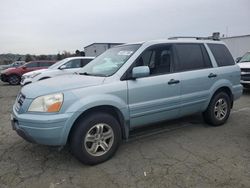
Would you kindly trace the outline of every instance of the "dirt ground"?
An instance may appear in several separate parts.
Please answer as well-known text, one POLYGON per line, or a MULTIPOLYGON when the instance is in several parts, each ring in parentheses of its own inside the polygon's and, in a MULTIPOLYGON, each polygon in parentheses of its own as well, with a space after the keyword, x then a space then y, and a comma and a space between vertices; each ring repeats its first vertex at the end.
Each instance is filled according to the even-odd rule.
POLYGON ((10 86, 1 82, 0 84, 0 188, 19 187, 53 188, 58 187, 62 188, 71 187, 106 187, 110 188, 115 187, 169 187, 173 188, 178 187, 200 187, 204 188, 209 187, 250 187, 250 90, 245 90, 243 96, 235 104, 228 122, 224 126, 218 127, 211 127, 205 124, 200 115, 196 115, 178 120, 163 123, 160 125, 155 125, 153 129, 149 128, 135 132, 129 141, 123 143, 116 154, 111 160, 96 166, 86 166, 77 161, 70 153, 67 146, 60 150, 58 148, 32 144, 25 141, 14 132, 10 125, 10 117, 11 109, 20 88, 19 86, 10 86))

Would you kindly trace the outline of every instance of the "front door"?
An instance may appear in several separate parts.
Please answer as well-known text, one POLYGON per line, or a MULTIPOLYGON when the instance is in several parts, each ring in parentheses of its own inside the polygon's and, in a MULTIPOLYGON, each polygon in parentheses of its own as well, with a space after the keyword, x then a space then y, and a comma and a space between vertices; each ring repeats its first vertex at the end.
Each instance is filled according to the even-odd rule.
POLYGON ((144 51, 142 54, 133 65, 131 69, 137 66, 149 66, 150 70, 150 75, 147 77, 139 78, 135 80, 127 80, 128 88, 128 96, 130 115, 130 124, 131 128, 137 127, 141 125, 149 124, 169 119, 175 118, 179 116, 180 96, 180 86, 179 79, 180 81, 179 73, 172 73, 174 60, 172 45, 165 45, 155 46, 144 51))

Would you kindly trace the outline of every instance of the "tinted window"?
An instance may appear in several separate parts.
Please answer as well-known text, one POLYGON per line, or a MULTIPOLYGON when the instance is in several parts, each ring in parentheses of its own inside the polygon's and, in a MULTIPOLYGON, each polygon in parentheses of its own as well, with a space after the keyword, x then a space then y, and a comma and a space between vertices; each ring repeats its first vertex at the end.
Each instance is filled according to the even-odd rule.
POLYGON ((135 63, 134 67, 141 66, 148 66, 150 69, 150 75, 154 75, 161 74, 170 73, 172 65, 173 65, 173 58, 172 45, 168 45, 164 46, 154 47, 152 48, 147 50, 139 57, 135 63))
POLYGON ((209 47, 216 61, 218 66, 220 67, 221 66, 227 66, 234 65, 235 63, 232 56, 229 51, 226 47, 225 45, 221 44, 208 44, 209 47))
POLYGON ((34 67, 38 67, 39 65, 39 63, 37 62, 32 62, 27 64, 26 63, 26 67, 30 68, 34 67))
POLYGON ((66 67, 66 69, 75 68, 80 68, 81 66, 81 60, 79 59, 75 59, 68 62, 69 63, 64 64, 66 67))
POLYGON ((51 66, 52 62, 40 62, 40 67, 47 67, 51 66))
POLYGON ((81 59, 81 67, 82 67, 89 63, 92 59, 81 59))
POLYGON ((200 69, 211 67, 211 63, 206 51, 206 50, 203 45, 199 44, 176 44, 176 50, 178 61, 177 71, 184 71, 200 69))

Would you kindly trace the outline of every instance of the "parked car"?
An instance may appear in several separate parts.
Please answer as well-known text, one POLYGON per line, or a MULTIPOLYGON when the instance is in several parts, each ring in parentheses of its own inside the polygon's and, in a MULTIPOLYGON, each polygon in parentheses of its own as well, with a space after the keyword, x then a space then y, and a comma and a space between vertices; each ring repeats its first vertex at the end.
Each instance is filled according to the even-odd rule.
POLYGON ((18 67, 24 64, 26 62, 24 61, 16 61, 12 63, 7 65, 0 65, 0 70, 4 70, 8 68, 14 67, 18 67))
POLYGON ((33 61, 26 63, 23 65, 19 67, 11 68, 5 69, 7 70, 2 71, 0 76, 2 81, 5 82, 9 82, 9 84, 14 85, 20 84, 21 78, 22 75, 28 72, 35 71, 33 70, 45 69, 49 67, 50 66, 56 62, 54 61, 49 61, 43 60, 41 61, 33 61))
POLYGON ((58 76, 67 74, 71 74, 78 71, 84 66, 94 59, 94 57, 69 57, 71 58, 66 58, 52 65, 46 69, 39 70, 30 72, 23 74, 22 78, 21 79, 21 84, 22 86, 31 83, 42 80, 58 76))
POLYGON ((40 144, 62 146, 68 143, 72 154, 80 161, 87 164, 95 164, 100 163, 112 157, 117 149, 122 139, 128 139, 130 131, 139 127, 147 125, 154 126, 154 123, 177 118, 196 113, 202 112, 206 122, 213 126, 223 125, 228 119, 234 101, 242 95, 242 86, 240 82, 240 68, 235 63, 233 58, 223 42, 210 40, 186 40, 176 39, 172 40, 153 41, 116 46, 108 50, 83 67, 79 74, 66 75, 40 81, 23 87, 14 104, 11 120, 13 128, 21 137, 28 141, 40 144))
POLYGON ((240 66, 241 70, 241 84, 246 88, 250 88, 250 52, 247 52, 241 59, 238 64, 240 66))

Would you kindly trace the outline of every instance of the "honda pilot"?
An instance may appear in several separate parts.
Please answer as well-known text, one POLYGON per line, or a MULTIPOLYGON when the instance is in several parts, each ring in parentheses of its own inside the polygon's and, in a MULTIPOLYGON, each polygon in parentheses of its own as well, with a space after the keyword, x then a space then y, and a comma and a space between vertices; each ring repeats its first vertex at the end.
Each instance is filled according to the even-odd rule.
POLYGON ((240 68, 235 63, 229 51, 223 42, 211 40, 185 39, 170 39, 121 45, 112 48, 97 57, 80 70, 78 74, 62 76, 40 81, 23 87, 16 100, 11 117, 12 127, 23 138, 28 141, 39 144, 61 146, 68 144, 73 155, 82 162, 88 164, 97 164, 107 160, 114 155, 122 139, 128 139, 131 130, 147 125, 154 126, 156 122, 160 122, 202 112, 205 122, 212 126, 221 126, 228 120, 234 101, 242 95, 242 86, 240 82, 240 68))

